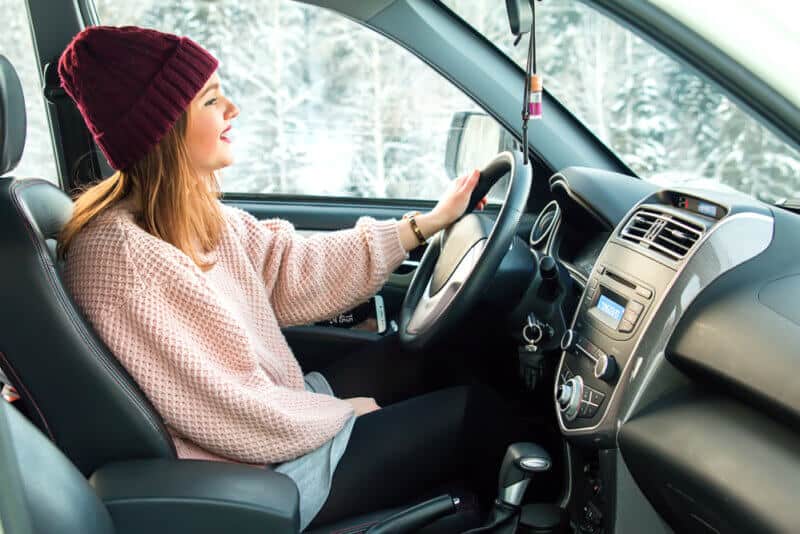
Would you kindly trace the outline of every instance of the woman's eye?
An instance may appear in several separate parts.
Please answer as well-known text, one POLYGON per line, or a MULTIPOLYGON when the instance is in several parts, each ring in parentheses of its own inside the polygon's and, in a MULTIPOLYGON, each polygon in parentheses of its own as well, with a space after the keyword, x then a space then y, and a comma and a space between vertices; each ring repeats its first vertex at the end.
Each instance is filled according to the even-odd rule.
POLYGON ((205 103, 206 106, 210 105, 214 105, 217 101, 217 98, 213 98, 209 100, 205 103))

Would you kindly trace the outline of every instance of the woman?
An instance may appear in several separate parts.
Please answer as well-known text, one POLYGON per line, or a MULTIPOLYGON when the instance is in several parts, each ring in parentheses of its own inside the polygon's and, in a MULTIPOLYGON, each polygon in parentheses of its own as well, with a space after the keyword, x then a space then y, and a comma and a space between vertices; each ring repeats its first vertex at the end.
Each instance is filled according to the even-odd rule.
MULTIPOLYGON (((415 246, 462 216, 479 173, 457 179, 431 212, 398 221, 361 218, 353 229, 307 238, 297 235, 290 223, 278 219, 259 221, 245 212, 220 204, 216 171, 233 163, 228 132, 240 110, 222 93, 216 59, 191 39, 135 27, 91 27, 76 35, 58 62, 63 87, 75 101, 95 139, 116 173, 85 191, 76 201, 73 215, 59 238, 59 254, 66 260, 65 279, 75 299, 97 331, 157 409, 173 437, 179 457, 270 465, 292 477, 300 489, 302 529, 316 516, 331 492, 331 499, 320 519, 327 521, 369 509, 400 504, 442 482, 460 467, 451 460, 471 451, 451 441, 480 433, 463 416, 476 394, 462 389, 434 393, 380 410, 373 397, 337 398, 325 376, 315 372, 305 377, 280 330, 284 326, 309 323, 340 313, 375 294, 415 246), (429 423, 437 435, 403 447, 411 462, 430 447, 451 459, 398 489, 358 499, 348 498, 358 484, 375 476, 396 443, 382 447, 374 435, 421 412, 440 415, 429 423), (363 459, 365 448, 374 452, 372 461, 363 459), (348 470, 336 469, 343 456, 348 470)), ((411 477, 400 462, 397 477, 411 477)))

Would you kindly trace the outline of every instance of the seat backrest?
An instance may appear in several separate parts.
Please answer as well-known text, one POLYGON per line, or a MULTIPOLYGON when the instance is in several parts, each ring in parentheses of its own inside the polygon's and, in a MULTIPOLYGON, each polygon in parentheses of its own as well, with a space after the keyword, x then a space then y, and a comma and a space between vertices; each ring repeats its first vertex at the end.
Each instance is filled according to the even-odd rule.
MULTIPOLYGON (((174 445, 159 416, 129 375, 99 338, 79 311, 62 284, 54 254, 55 238, 72 213, 72 201, 64 192, 46 180, 2 177, 0 181, 0 322, 0 366, 21 395, 25 410, 37 426, 54 441, 83 473, 88 475, 100 466, 111 461, 138 458, 175 457, 174 445)), ((25 127, 25 111, 21 85, 13 68, 6 58, 0 56, 0 177, 11 171, 21 158, 25 127)))
POLYGON ((0 400, 0 472, 2 476, 2 490, 0 494, 0 531, 9 534, 69 534, 79 532, 85 534, 113 534, 114 530, 109 513, 83 476, 57 448, 11 406, 0 400))

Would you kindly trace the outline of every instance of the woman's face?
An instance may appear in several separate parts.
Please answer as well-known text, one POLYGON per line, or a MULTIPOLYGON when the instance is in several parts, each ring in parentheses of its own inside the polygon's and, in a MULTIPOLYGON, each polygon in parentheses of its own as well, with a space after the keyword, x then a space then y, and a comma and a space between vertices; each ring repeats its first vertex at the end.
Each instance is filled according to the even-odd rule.
POLYGON ((237 116, 239 112, 238 108, 222 93, 219 76, 215 72, 190 103, 189 108, 186 136, 186 143, 192 163, 197 171, 202 176, 208 176, 213 172, 229 165, 233 162, 232 150, 229 139, 226 135, 231 126, 231 120, 237 116))

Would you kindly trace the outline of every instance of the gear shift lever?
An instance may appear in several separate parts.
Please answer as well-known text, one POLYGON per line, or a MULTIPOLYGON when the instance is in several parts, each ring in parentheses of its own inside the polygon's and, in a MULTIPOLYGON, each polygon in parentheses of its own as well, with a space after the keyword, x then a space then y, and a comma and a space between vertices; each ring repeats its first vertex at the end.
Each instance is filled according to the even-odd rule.
POLYGON ((523 497, 531 478, 534 473, 550 470, 551 464, 550 456, 541 446, 531 443, 522 442, 512 444, 508 448, 500 469, 498 491, 498 499, 509 506, 518 507, 523 497))
POLYGON ((519 520, 520 510, 520 504, 533 474, 549 470, 551 466, 551 459, 548 453, 541 447, 533 443, 521 442, 509 446, 501 466, 498 484, 498 497, 495 502, 484 526, 470 530, 466 534, 489 533, 502 534, 515 532, 519 520))

